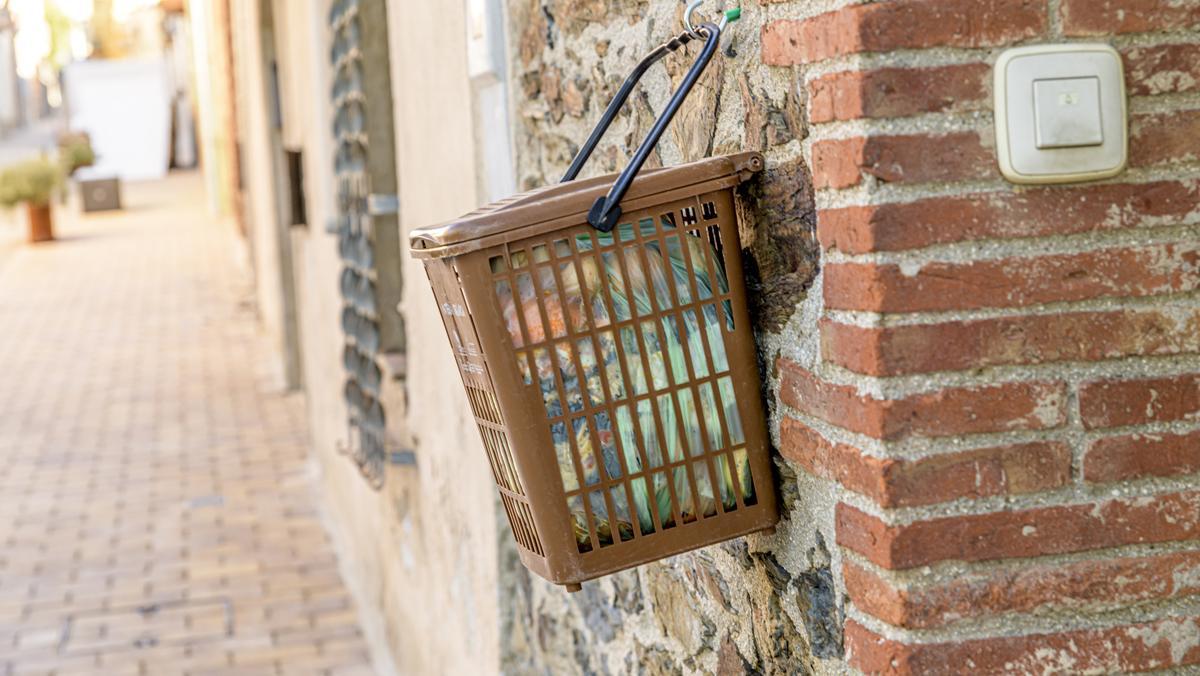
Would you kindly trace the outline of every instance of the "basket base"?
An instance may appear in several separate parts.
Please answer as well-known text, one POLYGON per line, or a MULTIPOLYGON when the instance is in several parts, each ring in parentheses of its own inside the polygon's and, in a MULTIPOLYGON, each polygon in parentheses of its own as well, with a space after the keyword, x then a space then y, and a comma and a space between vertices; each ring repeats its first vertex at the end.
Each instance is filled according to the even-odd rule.
POLYGON ((581 591, 582 587, 581 583, 567 583, 563 585, 565 590, 569 593, 576 593, 581 591))

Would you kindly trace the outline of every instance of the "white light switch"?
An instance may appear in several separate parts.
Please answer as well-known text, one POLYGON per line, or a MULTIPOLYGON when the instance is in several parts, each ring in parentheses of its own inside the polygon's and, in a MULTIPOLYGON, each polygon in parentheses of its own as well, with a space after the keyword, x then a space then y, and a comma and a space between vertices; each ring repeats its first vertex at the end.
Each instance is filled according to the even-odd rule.
POLYGON ((1096 76, 1081 78, 1041 79, 1034 81, 1034 94, 1036 145, 1038 149, 1090 146, 1103 144, 1103 136, 1100 107, 1099 80, 1096 76))
POLYGON ((1112 47, 1102 44, 1064 44, 1020 47, 1002 53, 995 67, 995 117, 998 159, 1003 175, 1012 182, 1029 184, 1086 181, 1113 176, 1124 169, 1127 155, 1127 128, 1124 77, 1120 57, 1112 47))

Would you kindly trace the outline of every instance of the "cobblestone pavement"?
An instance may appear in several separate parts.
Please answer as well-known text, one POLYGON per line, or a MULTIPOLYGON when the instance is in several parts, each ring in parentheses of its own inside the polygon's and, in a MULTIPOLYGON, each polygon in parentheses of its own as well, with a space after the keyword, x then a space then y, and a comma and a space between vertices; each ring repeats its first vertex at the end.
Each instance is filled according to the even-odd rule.
POLYGON ((319 520, 311 485, 302 399, 281 393, 263 367, 267 349, 256 330, 246 274, 235 267, 231 235, 207 217, 198 175, 184 174, 159 183, 127 186, 126 212, 73 218, 59 209, 60 242, 18 249, 0 269, 0 674, 371 674, 352 600, 339 576, 335 555, 319 520))

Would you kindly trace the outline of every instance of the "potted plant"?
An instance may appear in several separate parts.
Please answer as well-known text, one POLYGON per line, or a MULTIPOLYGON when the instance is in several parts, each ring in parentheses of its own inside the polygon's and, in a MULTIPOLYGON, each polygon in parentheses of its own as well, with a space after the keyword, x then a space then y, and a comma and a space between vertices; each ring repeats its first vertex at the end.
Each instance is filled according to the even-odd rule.
MULTIPOLYGON (((119 181, 116 176, 97 175, 87 168, 94 167, 98 156, 92 147, 88 133, 80 131, 64 133, 58 138, 59 158, 64 174, 74 180, 79 186, 82 210, 88 212, 111 210, 120 208, 120 188, 119 181)), ((62 191, 62 200, 65 205, 67 198, 67 191, 65 185, 62 191)))
POLYGON ((86 132, 72 132, 61 135, 58 141, 59 155, 65 174, 72 177, 78 168, 91 166, 95 163, 96 155, 90 142, 90 138, 86 132))
POLYGON ((51 208, 51 201, 56 190, 61 185, 63 178, 62 169, 58 163, 44 157, 21 162, 0 173, 0 206, 11 208, 22 203, 26 205, 29 224, 29 242, 48 241, 54 239, 51 208))

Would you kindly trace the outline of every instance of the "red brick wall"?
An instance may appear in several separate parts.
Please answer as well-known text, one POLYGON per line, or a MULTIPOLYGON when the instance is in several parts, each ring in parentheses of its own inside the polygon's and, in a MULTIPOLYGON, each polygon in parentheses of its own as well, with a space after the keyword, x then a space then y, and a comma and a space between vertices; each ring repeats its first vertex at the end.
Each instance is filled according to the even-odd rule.
POLYGON ((1200 206, 1200 2, 1185 0, 887 0, 772 21, 762 31, 764 63, 793 70, 807 96, 809 136, 804 145, 817 194, 822 313, 812 349, 797 349, 777 362, 782 419, 778 437, 783 455, 837 489, 834 523, 848 608, 844 637, 849 664, 869 673, 1141 670, 1200 663, 1200 206), (1131 169, 1111 182, 1017 189, 998 178, 991 121, 991 64, 1006 45, 1078 39, 1110 41, 1124 56, 1130 102, 1131 169))

